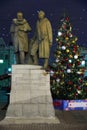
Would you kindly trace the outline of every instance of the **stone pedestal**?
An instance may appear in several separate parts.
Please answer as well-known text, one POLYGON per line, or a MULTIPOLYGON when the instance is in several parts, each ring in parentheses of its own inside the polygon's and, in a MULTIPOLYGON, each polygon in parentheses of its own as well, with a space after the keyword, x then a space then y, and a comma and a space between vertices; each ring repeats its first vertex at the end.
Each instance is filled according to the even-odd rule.
POLYGON ((8 107, 6 116, 8 117, 29 118, 46 117, 50 118, 51 117, 55 117, 54 107, 53 106, 51 94, 50 89, 50 76, 49 74, 45 75, 44 74, 45 71, 41 69, 41 66, 27 65, 13 65, 12 68, 12 81, 10 97, 10 103, 8 107))

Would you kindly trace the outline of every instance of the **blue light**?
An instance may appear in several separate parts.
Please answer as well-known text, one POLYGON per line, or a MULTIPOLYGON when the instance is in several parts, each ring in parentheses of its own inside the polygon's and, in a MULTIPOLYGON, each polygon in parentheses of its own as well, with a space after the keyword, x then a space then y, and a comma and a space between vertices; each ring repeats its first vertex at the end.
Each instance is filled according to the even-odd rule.
POLYGON ((11 72, 13 70, 10 68, 8 68, 8 72, 11 72))

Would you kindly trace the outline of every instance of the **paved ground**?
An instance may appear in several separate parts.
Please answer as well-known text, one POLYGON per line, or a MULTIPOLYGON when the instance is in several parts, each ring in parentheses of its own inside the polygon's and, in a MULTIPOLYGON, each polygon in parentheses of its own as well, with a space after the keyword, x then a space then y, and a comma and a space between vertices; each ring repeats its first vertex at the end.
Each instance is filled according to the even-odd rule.
MULTIPOLYGON (((56 110, 55 113, 56 111, 56 115, 59 120, 60 120, 60 124, 52 124, 54 123, 49 124, 45 123, 46 124, 36 124, 34 123, 30 124, 23 124, 13 125, 15 124, 9 125, 2 125, 1 123, 0 128, 0 130, 87 130, 87 111, 64 111, 56 110)), ((1 121, 4 117, 6 112, 5 110, 1 110, 1 108, 3 108, 2 104, 1 106, 0 104, 0 119, 1 121)))

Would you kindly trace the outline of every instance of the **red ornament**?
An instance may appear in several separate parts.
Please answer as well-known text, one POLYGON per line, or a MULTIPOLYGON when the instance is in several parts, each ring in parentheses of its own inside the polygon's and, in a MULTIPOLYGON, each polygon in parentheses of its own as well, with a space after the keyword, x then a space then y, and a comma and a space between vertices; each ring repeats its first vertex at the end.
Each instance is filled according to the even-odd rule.
POLYGON ((77 89, 80 90, 81 90, 81 87, 79 85, 77 89))
POLYGON ((66 21, 69 22, 69 17, 66 17, 66 21))
POLYGON ((82 83, 82 79, 80 79, 79 82, 82 83))
POLYGON ((63 25, 63 28, 66 29, 66 25, 63 25))
POLYGON ((68 85, 72 85, 74 83, 70 81, 69 80, 68 85))
POLYGON ((68 61, 68 58, 66 58, 65 61, 68 61))
POLYGON ((77 98, 78 94, 78 93, 76 93, 75 95, 77 98))
POLYGON ((71 64, 67 64, 68 67, 71 67, 73 65, 71 64))
POLYGON ((76 53, 76 50, 73 50, 74 53, 76 53))
POLYGON ((82 64, 80 63, 82 62, 78 61, 78 65, 82 64))
POLYGON ((74 46, 75 50, 77 47, 75 44, 74 46))

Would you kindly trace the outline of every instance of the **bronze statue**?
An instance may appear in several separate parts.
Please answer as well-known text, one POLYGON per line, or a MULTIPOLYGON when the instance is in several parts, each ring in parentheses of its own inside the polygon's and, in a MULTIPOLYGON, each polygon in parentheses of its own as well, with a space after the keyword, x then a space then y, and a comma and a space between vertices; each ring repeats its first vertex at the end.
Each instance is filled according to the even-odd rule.
POLYGON ((22 12, 18 12, 17 14, 17 18, 16 18, 12 20, 12 24, 10 29, 12 40, 14 46, 14 50, 16 55, 16 63, 19 64, 24 64, 25 62, 25 56, 28 51, 28 32, 31 31, 31 27, 30 26, 26 20, 26 19, 23 18, 23 13, 22 12))
POLYGON ((39 58, 43 58, 44 59, 44 63, 43 67, 46 69, 47 68, 50 54, 50 48, 52 45, 52 39, 53 41, 52 34, 52 29, 50 21, 45 17, 45 12, 41 11, 38 12, 38 16, 39 20, 38 18, 36 25, 36 30, 35 35, 33 39, 33 43, 31 51, 31 56, 32 54, 35 63, 39 62, 36 60, 38 60, 37 55, 37 50, 39 54, 39 58))

